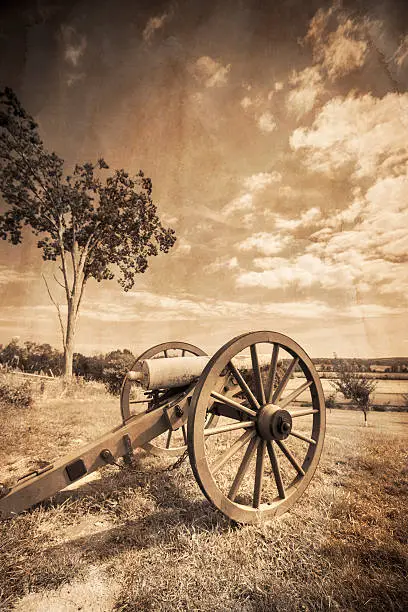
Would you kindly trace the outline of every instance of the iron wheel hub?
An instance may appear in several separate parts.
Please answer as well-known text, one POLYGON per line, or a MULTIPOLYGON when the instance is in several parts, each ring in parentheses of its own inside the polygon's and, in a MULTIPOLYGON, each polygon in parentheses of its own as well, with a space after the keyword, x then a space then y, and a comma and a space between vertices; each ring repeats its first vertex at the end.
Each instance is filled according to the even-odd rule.
POLYGON ((292 427, 292 418, 290 414, 287 410, 283 409, 276 405, 272 404, 265 404, 260 410, 257 419, 257 428, 260 436, 265 440, 284 440, 290 435, 292 427))

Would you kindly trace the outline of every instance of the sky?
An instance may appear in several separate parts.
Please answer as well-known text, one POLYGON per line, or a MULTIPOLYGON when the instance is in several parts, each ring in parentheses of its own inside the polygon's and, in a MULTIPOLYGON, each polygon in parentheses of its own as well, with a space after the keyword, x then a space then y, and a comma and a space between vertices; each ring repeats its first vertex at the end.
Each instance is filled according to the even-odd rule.
MULTIPOLYGON (((34 2, 2 2, 0 10, 0 86, 10 85, 38 123, 45 146, 65 159, 67 166, 104 157, 111 168, 124 168, 133 175, 141 168, 153 181, 153 197, 164 225, 174 227, 178 241, 169 254, 156 256, 130 292, 124 293, 116 281, 87 282, 75 348, 86 354, 126 347, 137 353, 157 343, 170 340, 186 340, 211 353, 236 334, 265 328, 291 335, 311 356, 402 357, 408 355, 408 90, 408 8, 396 0, 333 2, 290 0, 263 2, 258 0, 151 2, 38 0, 34 2)), ((57 316, 47 294, 42 273, 52 282, 53 264, 43 262, 34 237, 27 233, 21 246, 0 243, 0 344, 18 337, 61 346, 57 316)), ((7 208, 0 200, 0 212, 7 208)))

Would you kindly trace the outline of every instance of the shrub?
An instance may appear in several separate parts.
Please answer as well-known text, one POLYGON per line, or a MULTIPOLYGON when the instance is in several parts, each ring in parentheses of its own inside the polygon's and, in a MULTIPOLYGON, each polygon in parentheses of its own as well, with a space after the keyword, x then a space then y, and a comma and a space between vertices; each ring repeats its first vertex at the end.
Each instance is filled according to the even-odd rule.
POLYGON ((12 380, 8 377, 4 376, 0 378, 0 403, 4 405, 20 408, 29 408, 33 403, 33 398, 32 387, 29 381, 12 380))
POLYGON ((131 352, 125 349, 123 352, 119 350, 114 351, 106 356, 106 366, 103 372, 103 380, 107 391, 113 395, 119 395, 123 381, 125 376, 132 366, 135 360, 135 358, 131 352))
POLYGON ((376 386, 376 381, 365 377, 360 371, 360 366, 357 360, 351 360, 339 359, 335 356, 333 360, 334 368, 338 378, 333 380, 331 383, 334 389, 342 393, 346 400, 350 400, 359 409, 363 411, 364 417, 364 424, 367 425, 367 413, 370 409, 371 405, 371 395, 376 386))
POLYGON ((325 402, 328 409, 331 409, 336 407, 336 394, 333 392, 327 396, 327 397, 325 402))

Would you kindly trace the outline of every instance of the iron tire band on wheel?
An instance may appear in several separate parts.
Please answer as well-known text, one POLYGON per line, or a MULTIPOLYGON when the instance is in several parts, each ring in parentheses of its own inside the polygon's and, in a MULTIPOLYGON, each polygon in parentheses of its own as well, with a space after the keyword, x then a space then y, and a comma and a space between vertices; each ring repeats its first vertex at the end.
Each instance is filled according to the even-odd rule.
POLYGON ((203 493, 212 504, 231 519, 237 522, 253 523, 278 516, 285 512, 295 503, 305 490, 310 482, 317 467, 322 450, 325 430, 325 407, 324 396, 319 377, 310 358, 298 344, 285 335, 276 332, 260 331, 241 335, 228 342, 211 358, 197 384, 192 399, 190 416, 188 422, 188 446, 191 465, 196 479, 203 493), (287 495, 284 499, 275 498, 272 503, 262 504, 257 508, 231 501, 219 488, 212 474, 206 451, 204 435, 204 427, 210 395, 230 361, 243 350, 259 343, 269 343, 281 347, 294 358, 298 358, 300 366, 310 386, 310 391, 314 413, 312 435, 316 445, 310 445, 302 465, 305 475, 296 477, 286 491, 287 495))

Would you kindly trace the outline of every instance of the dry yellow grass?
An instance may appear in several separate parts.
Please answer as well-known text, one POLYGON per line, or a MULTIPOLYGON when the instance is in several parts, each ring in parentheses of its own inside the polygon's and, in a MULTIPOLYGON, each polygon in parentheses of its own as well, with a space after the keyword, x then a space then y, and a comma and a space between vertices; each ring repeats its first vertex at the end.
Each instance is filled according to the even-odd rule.
MULTIPOLYGON (((369 413, 369 427, 364 429, 361 412, 332 411, 329 415, 324 454, 317 473, 305 495, 291 511, 278 520, 256 526, 237 527, 211 508, 201 495, 187 462, 178 470, 162 471, 170 463, 138 452, 132 469, 103 468, 100 480, 70 492, 62 492, 52 500, 0 526, 2 609, 51 610, 64 600, 65 610, 166 610, 281 611, 312 610, 405 610, 408 599, 407 569, 408 502, 408 467, 407 463, 408 415, 400 413, 369 413)), ((87 440, 120 422, 117 401, 101 398, 83 402, 60 400, 7 419, 3 429, 11 449, 1 457, 3 465, 9 455, 48 459, 72 448, 72 438, 87 440)))

